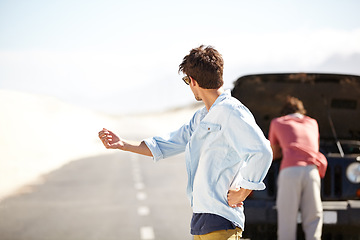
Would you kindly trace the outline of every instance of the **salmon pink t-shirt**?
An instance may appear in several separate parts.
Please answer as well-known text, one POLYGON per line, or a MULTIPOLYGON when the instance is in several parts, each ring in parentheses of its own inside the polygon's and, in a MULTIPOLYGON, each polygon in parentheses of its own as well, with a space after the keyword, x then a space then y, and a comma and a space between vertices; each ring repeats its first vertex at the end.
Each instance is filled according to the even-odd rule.
POLYGON ((310 117, 302 115, 298 117, 294 115, 287 115, 282 117, 276 118, 271 121, 269 132, 269 138, 271 145, 280 145, 283 155, 280 167, 280 170, 288 167, 297 166, 305 166, 313 164, 318 165, 319 151, 319 130, 317 121, 310 117))

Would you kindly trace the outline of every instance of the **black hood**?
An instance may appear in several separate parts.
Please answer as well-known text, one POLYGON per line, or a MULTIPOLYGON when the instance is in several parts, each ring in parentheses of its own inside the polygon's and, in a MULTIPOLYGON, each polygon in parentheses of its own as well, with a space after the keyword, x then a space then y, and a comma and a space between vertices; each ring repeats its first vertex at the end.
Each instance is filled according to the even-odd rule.
POLYGON ((306 73, 283 73, 281 74, 267 74, 247 75, 239 78, 234 84, 232 95, 248 107, 253 114, 258 124, 267 136, 270 122, 273 118, 280 116, 280 111, 284 104, 286 97, 289 95, 299 98, 304 104, 308 116, 315 118, 319 122, 320 136, 323 139, 334 139, 334 129, 339 139, 360 140, 360 76, 332 74, 306 73), (331 120, 334 128, 331 127, 331 120))

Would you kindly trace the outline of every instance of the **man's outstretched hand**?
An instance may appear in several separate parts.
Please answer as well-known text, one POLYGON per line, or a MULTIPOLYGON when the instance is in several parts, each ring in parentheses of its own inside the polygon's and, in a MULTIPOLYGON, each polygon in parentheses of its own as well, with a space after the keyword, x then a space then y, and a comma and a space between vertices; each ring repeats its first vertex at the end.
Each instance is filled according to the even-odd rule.
POLYGON ((109 130, 108 130, 104 128, 99 132, 99 137, 102 142, 107 149, 118 149, 123 150, 124 146, 124 142, 115 134, 109 130))

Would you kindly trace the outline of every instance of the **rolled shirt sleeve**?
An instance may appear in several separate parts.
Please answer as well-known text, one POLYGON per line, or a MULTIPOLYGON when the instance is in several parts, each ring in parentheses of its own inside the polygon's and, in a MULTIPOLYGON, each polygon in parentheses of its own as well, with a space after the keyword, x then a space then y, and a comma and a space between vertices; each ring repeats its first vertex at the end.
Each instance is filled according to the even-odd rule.
POLYGON ((162 152, 159 147, 155 138, 156 137, 152 137, 143 140, 151 152, 153 157, 154 161, 158 161, 164 158, 162 152))

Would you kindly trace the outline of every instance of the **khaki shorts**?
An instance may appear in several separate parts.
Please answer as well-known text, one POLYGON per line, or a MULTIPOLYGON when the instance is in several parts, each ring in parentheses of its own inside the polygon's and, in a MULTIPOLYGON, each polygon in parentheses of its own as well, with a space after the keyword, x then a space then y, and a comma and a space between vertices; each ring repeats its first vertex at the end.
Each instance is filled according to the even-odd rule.
POLYGON ((194 235, 194 240, 240 240, 240 239, 242 235, 242 229, 237 227, 234 229, 222 230, 211 232, 207 234, 201 235, 194 235))

